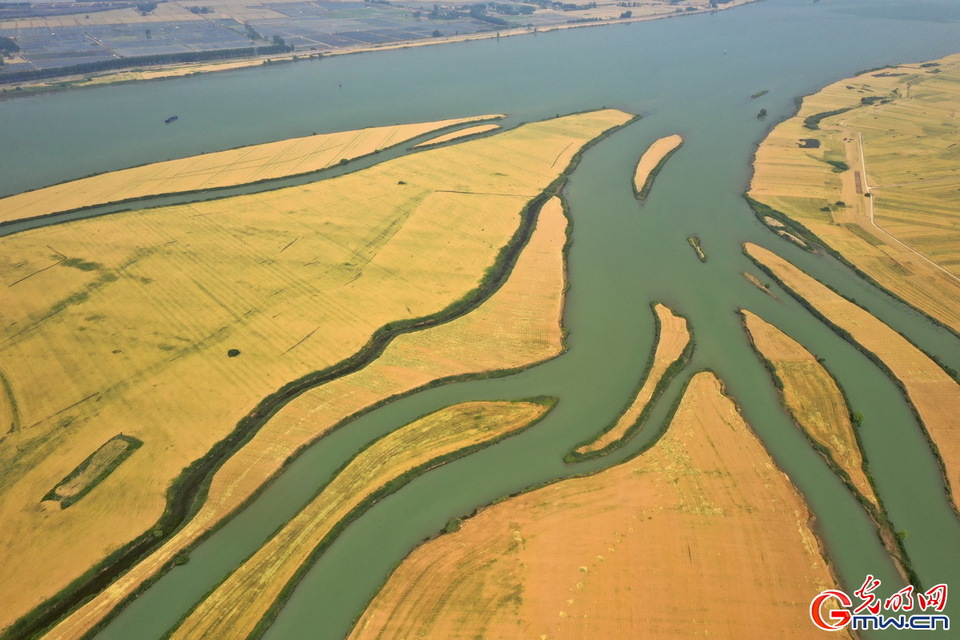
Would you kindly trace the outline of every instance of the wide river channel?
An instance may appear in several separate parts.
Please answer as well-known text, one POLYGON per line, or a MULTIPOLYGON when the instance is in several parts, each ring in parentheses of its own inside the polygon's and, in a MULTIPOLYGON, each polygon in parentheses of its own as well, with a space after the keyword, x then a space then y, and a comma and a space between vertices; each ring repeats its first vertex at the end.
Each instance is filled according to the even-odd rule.
MULTIPOLYGON (((574 229, 569 264, 570 290, 565 314, 569 351, 551 362, 505 378, 452 384, 413 395, 368 414, 310 448, 248 508, 192 552, 189 562, 159 580, 97 635, 100 640, 159 639, 186 611, 304 504, 341 464, 365 443, 429 411, 460 401, 550 395, 561 398, 557 408, 532 430, 429 473, 382 501, 347 529, 313 567, 268 632, 267 638, 341 639, 393 567, 423 539, 438 532, 450 518, 542 482, 611 465, 647 444, 650 424, 623 451, 600 460, 567 467, 561 458, 576 443, 608 424, 627 402, 643 371, 654 339, 651 301, 662 301, 689 319, 697 342, 693 361, 658 403, 650 423, 660 423, 692 372, 709 367, 718 373, 773 456, 807 498, 837 574, 851 593, 869 572, 883 579, 882 596, 901 586, 866 514, 784 414, 766 372, 749 347, 734 310, 747 307, 778 325, 819 356, 844 387, 853 409, 864 412, 863 439, 870 470, 924 587, 943 582, 960 589, 960 523, 947 502, 938 466, 899 390, 873 363, 774 286, 780 300, 766 296, 743 279, 744 270, 766 279, 739 251, 745 240, 773 249, 869 309, 924 349, 960 370, 960 340, 861 280, 829 257, 808 254, 769 233, 754 217, 741 196, 749 181, 751 155, 770 127, 795 112, 795 99, 860 70, 889 64, 935 59, 960 50, 960 6, 952 0, 770 0, 714 14, 358 55, 161 81, 0 100, 0 194, 4 195, 106 170, 305 134, 500 112, 511 114, 506 126, 605 105, 645 116, 588 151, 566 190, 574 229), (629 183, 637 157, 655 138, 681 132, 687 143, 669 160, 643 207, 634 200, 629 183), (685 241, 697 233, 710 259, 702 265, 685 241)), ((960 596, 947 607, 955 625, 960 624, 960 596)))

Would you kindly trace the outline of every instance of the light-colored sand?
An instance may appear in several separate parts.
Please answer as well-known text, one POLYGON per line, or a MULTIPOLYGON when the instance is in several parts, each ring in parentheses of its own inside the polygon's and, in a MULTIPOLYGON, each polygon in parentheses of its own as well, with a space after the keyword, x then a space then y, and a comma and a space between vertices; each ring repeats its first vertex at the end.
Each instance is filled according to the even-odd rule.
POLYGON ((429 132, 464 123, 502 117, 496 114, 432 122, 369 128, 360 130, 307 136, 151 164, 80 179, 0 199, 0 222, 46 215, 57 212, 158 195, 187 192, 241 185, 318 171, 401 143, 429 132))
POLYGON ((0 564, 18 579, 0 582, 0 627, 6 625, 60 589, 117 548, 152 527, 164 510, 168 485, 186 467, 229 433, 261 400, 290 381, 332 365, 357 352, 381 325, 441 312, 476 287, 518 227, 521 209, 561 173, 581 146, 610 127, 630 120, 623 112, 603 111, 531 124, 494 136, 422 152, 316 184, 194 205, 120 214, 36 230, 2 239, 0 281, 18 285, 1 287, 0 358, 18 403, 24 427, 0 442, 0 564), (143 441, 136 465, 122 465, 72 508, 53 514, 37 509, 37 501, 108 438, 121 431, 143 441))
POLYGON ((259 487, 282 468, 285 460, 297 449, 334 428, 345 418, 388 397, 415 389, 440 378, 489 370, 515 368, 553 357, 562 351, 561 314, 565 284, 563 252, 567 225, 559 199, 553 198, 543 207, 536 229, 505 285, 476 310, 447 324, 397 337, 379 359, 359 372, 309 391, 284 406, 239 453, 226 462, 213 479, 209 497, 197 515, 162 547, 44 636, 50 640, 78 639, 129 594, 204 533, 243 503, 259 487))
POLYGON ((684 142, 679 133, 656 140, 641 157, 636 168, 634 178, 634 191, 638 196, 645 195, 649 190, 654 177, 652 173, 666 156, 678 148, 684 142))
POLYGON ((595 440, 576 449, 576 453, 585 454, 597 451, 623 439, 629 429, 635 425, 651 400, 654 392, 668 368, 681 357, 691 339, 686 319, 673 313, 668 307, 658 303, 654 308, 658 324, 657 343, 647 375, 634 399, 610 430, 599 435, 595 440))
POLYGON ((827 450, 832 461, 849 475, 851 482, 858 492, 878 509, 880 505, 864 471, 864 461, 850 418, 850 411, 839 387, 830 374, 809 351, 778 328, 747 310, 741 310, 751 342, 762 357, 772 365, 783 387, 779 391, 782 399, 797 425, 816 442, 827 450))
MULTIPOLYGON (((905 388, 907 396, 915 408, 944 464, 955 510, 958 506, 957 490, 960 485, 960 422, 956 417, 960 411, 960 386, 932 360, 895 331, 862 308, 848 301, 776 254, 756 245, 748 243, 744 246, 750 256, 768 268, 790 289, 805 300, 832 323, 848 333, 855 342, 882 361, 905 388)), ((865 424, 869 425, 870 415, 869 408, 864 408, 865 424)))
POLYGON ((889 291, 960 332, 960 160, 954 150, 960 142, 960 123, 955 116, 960 97, 960 54, 939 60, 936 66, 906 64, 840 81, 805 99, 798 115, 777 126, 758 149, 749 196, 794 218, 889 291), (804 127, 804 118, 838 109, 850 110, 821 120, 816 131, 804 127), (800 139, 818 139, 820 148, 800 148, 800 139), (838 172, 827 161, 846 163, 849 169, 838 172), (863 106, 861 100, 875 101, 863 106))
POLYGON ((486 124, 469 127, 448 133, 415 145, 413 148, 423 148, 441 144, 463 138, 495 130, 501 127, 495 124, 486 124))
POLYGON ((475 402, 456 405, 429 415, 381 438, 351 460, 311 502, 197 606, 171 636, 171 640, 202 640, 212 638, 245 638, 250 634, 321 542, 328 538, 343 519, 370 496, 395 479, 458 451, 500 439, 523 428, 543 415, 547 409, 544 405, 522 402, 475 402))
POLYGON ((711 373, 695 375, 666 434, 649 451, 634 459, 589 477, 563 481, 490 507, 464 523, 461 530, 422 545, 403 562, 369 606, 350 635, 350 640, 418 638, 513 640, 520 638, 576 639, 711 637, 720 638, 820 638, 806 611, 811 598, 834 583, 811 527, 809 510, 786 476, 776 466, 711 373))

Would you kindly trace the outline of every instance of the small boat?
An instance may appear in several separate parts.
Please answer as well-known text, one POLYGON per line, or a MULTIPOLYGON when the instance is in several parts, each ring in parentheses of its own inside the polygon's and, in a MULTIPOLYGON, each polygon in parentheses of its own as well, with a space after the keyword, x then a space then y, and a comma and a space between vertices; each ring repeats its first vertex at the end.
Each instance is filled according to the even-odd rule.
POLYGON ((177 120, 179 116, 175 115, 172 116, 165 119, 165 123, 169 124, 177 120))

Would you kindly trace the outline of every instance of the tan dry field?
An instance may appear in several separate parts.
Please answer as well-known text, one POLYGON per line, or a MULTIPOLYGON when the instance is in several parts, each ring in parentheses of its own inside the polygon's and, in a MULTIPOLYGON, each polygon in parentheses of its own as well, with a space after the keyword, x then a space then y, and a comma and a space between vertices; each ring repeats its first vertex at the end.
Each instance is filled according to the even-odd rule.
POLYGON ((636 168, 634 178, 634 192, 639 195, 647 192, 654 177, 652 173, 665 158, 683 143, 682 137, 678 133, 657 140, 647 149, 641 157, 636 168))
POLYGON ((317 548, 353 510, 391 481, 426 465, 435 466, 442 457, 503 438, 529 425, 547 412, 546 406, 529 402, 472 402, 452 406, 422 418, 385 436, 356 455, 308 505, 200 603, 170 636, 171 640, 218 638, 246 638, 275 604, 283 591, 299 571, 304 568, 317 548))
MULTIPOLYGON (((749 256, 772 271, 785 286, 804 300, 832 323, 848 333, 856 343, 882 361, 903 387, 909 400, 915 409, 944 465, 948 490, 956 510, 959 504, 957 491, 960 486, 960 423, 956 418, 960 405, 960 385, 942 370, 933 360, 888 326, 860 307, 848 301, 776 254, 748 242, 745 247, 749 256)), ((868 410, 865 415, 868 424, 870 418, 868 410)))
POLYGON ((850 412, 842 393, 835 380, 810 352, 780 329, 747 310, 741 310, 750 340, 762 358, 771 364, 782 384, 782 389, 778 389, 783 402, 797 425, 811 438, 827 451, 832 462, 847 473, 854 488, 879 510, 880 505, 864 470, 864 462, 850 417, 850 412))
POLYGON ((54 490, 58 498, 69 498, 77 495, 89 486, 107 468, 127 451, 131 444, 121 439, 112 439, 96 450, 86 467, 73 478, 67 479, 56 486, 54 490))
POLYGON ((293 379, 330 366, 357 352, 380 325, 440 312, 474 289, 519 224, 521 208, 561 173, 581 145, 631 116, 607 110, 531 124, 496 136, 418 153, 320 183, 231 199, 115 215, 30 231, 3 239, 0 255, 0 279, 17 285, 0 288, 0 358, 20 408, 22 428, 0 440, 0 500, 2 565, 19 580, 0 583, 0 627, 6 626, 156 522, 165 507, 165 489, 185 466, 209 450, 265 397, 293 379), (71 509, 51 512, 37 500, 118 430, 143 440, 137 465, 122 465, 71 509), (64 266, 64 255, 98 260, 92 271, 64 266), (237 358, 226 357, 232 347, 242 351, 237 358))
POLYGON ((337 165, 342 159, 351 160, 397 145, 429 132, 470 122, 504 117, 502 113, 432 122, 380 127, 295 138, 145 165, 89 177, 27 192, 0 199, 0 223, 59 212, 157 195, 179 193, 234 186, 314 172, 337 165))
POLYGON ((486 124, 469 127, 448 133, 415 145, 411 148, 418 149, 433 146, 495 130, 501 127, 495 124, 486 124))
POLYGON ((400 565, 361 617, 349 640, 417 638, 512 640, 517 638, 586 639, 699 637, 736 638, 773 637, 821 637, 806 613, 811 597, 835 584, 810 523, 810 513, 798 492, 765 451, 713 374, 704 371, 693 378, 667 431, 655 445, 640 456, 591 476, 562 481, 492 506, 464 522, 460 530, 423 544, 400 565))
POLYGON ((691 338, 686 319, 677 315, 663 304, 657 303, 654 308, 658 325, 657 342, 647 374, 636 396, 614 425, 591 442, 577 448, 575 452, 582 455, 598 451, 615 443, 620 443, 626 436, 627 431, 636 424, 653 397, 654 392, 667 370, 672 365, 680 358, 690 342, 691 338))
POLYGON ((45 638, 61 640, 82 638, 86 632, 178 554, 242 505, 257 489, 282 469, 284 463, 295 451, 335 428, 346 418, 395 395, 402 394, 441 378, 501 369, 514 369, 554 357, 563 351, 561 322, 565 276, 563 250, 567 225, 559 199, 553 198, 543 207, 535 230, 506 283, 476 310, 449 323, 397 337, 378 359, 360 371, 307 391, 280 409, 237 454, 227 461, 215 475, 207 499, 197 514, 159 549, 54 628, 45 638))
POLYGON ((883 287, 953 329, 960 332, 960 152, 960 124, 957 107, 960 102, 960 55, 953 55, 930 65, 907 64, 842 80, 805 99, 798 115, 777 126, 758 149, 749 196, 795 219, 883 287), (849 110, 822 120, 817 131, 803 127, 804 118, 839 109, 849 110), (820 148, 800 148, 800 139, 818 139, 820 148), (845 162, 849 169, 837 173, 828 161, 845 162))

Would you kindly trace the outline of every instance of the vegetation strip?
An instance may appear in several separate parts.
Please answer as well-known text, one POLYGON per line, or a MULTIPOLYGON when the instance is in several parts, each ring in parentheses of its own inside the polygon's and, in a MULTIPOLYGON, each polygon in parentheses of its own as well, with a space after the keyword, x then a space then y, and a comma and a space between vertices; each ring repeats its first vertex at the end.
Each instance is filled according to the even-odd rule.
POLYGON ((265 421, 271 417, 281 405, 309 388, 341 377, 360 369, 379 355, 393 336, 441 324, 476 307, 505 280, 514 260, 530 233, 536 209, 562 185, 567 175, 576 165, 582 152, 592 144, 636 119, 624 114, 619 123, 608 125, 607 131, 572 154, 569 166, 548 188, 542 196, 534 199, 524 211, 521 225, 510 244, 502 251, 494 269, 490 270, 480 287, 438 316, 391 323, 377 331, 370 343, 353 357, 340 364, 287 385, 266 399, 239 424, 237 429, 206 456, 187 469, 171 490, 167 513, 150 531, 113 555, 107 562, 80 579, 60 597, 60 605, 49 601, 8 631, 11 635, 28 626, 36 630, 46 627, 85 597, 97 593, 111 580, 155 549, 192 513, 204 498, 210 476, 230 454, 250 439, 265 421), (95 575, 100 577, 72 597, 66 594, 78 588, 95 575))
POLYGON ((565 462, 572 463, 609 453, 619 448, 632 437, 644 423, 655 402, 680 370, 689 362, 695 344, 685 318, 659 303, 652 305, 655 321, 654 350, 650 353, 645 370, 634 397, 625 408, 617 420, 603 430, 596 436, 579 445, 564 458, 565 462))
POLYGON ((269 612, 278 609, 304 572, 343 527, 376 501, 398 489, 429 469, 489 445, 530 426, 543 417, 555 400, 540 400, 535 402, 478 402, 455 405, 426 416, 375 441, 359 452, 344 466, 304 509, 197 606, 169 637, 175 640, 216 637, 249 638, 254 629, 264 628, 262 621, 269 612))
POLYGON ((861 412, 852 412, 840 385, 815 356, 775 326, 749 311, 740 309, 739 313, 744 329, 755 352, 770 374, 781 401, 797 427, 866 510, 875 524, 881 541, 905 579, 919 585, 901 540, 895 532, 875 487, 864 456, 859 430, 863 417, 861 412))
POLYGON ((578 639, 685 635, 774 636, 789 628, 792 637, 820 637, 807 616, 810 594, 836 584, 814 532, 810 512, 799 493, 775 465, 713 373, 701 372, 691 379, 663 435, 641 454, 613 467, 585 476, 562 480, 496 504, 463 521, 459 529, 418 547, 400 564, 354 626, 348 640, 432 637, 465 640, 477 637, 578 639), (665 617, 656 613, 668 609, 675 614, 665 617))
POLYGON ((61 509, 65 509, 78 501, 109 476, 115 469, 144 443, 135 437, 119 434, 106 442, 82 462, 41 499, 44 501, 49 500, 58 502, 61 509))
POLYGON ((468 123, 504 117, 501 113, 432 122, 387 126, 294 138, 144 165, 83 178, 0 198, 0 223, 44 216, 112 204, 128 203, 159 196, 195 193, 263 182, 313 173, 399 145, 424 134, 468 123))
POLYGON ((683 145, 683 139, 678 133, 657 140, 645 151, 638 162, 635 172, 633 184, 634 195, 639 200, 643 200, 648 196, 656 177, 669 159, 683 145))
POLYGON ((707 256, 704 251, 702 247, 701 242, 698 236, 695 234, 688 237, 687 240, 688 244, 692 247, 701 263, 705 263, 707 260, 707 256))
POLYGON ((933 360, 898 333, 862 308, 844 298, 776 254, 748 242, 744 247, 747 255, 804 306, 841 336, 868 356, 904 391, 906 400, 916 415, 919 423, 941 465, 945 490, 955 511, 960 512, 953 487, 960 486, 960 424, 955 420, 954 410, 960 403, 960 385, 933 360))

